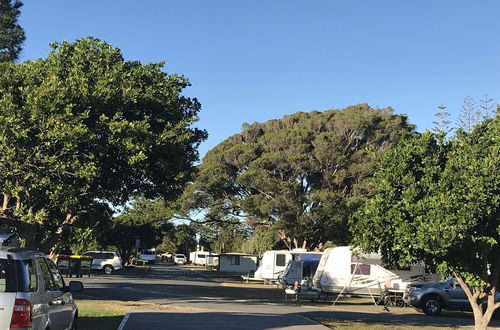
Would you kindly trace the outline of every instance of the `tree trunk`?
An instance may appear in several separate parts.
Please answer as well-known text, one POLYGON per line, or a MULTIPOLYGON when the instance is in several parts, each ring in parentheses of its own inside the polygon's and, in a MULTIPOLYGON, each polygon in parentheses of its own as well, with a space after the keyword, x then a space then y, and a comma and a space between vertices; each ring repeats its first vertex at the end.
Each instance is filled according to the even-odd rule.
POLYGON ((459 275, 455 273, 455 277, 459 284, 466 294, 471 305, 473 311, 475 326, 475 330, 486 330, 489 323, 492 317, 494 311, 500 306, 500 302, 496 303, 494 300, 496 292, 496 288, 493 286, 488 286, 493 288, 488 293, 484 293, 487 295, 487 307, 485 310, 483 307, 483 299, 480 298, 480 296, 483 292, 478 288, 474 288, 472 293, 470 289, 459 275))

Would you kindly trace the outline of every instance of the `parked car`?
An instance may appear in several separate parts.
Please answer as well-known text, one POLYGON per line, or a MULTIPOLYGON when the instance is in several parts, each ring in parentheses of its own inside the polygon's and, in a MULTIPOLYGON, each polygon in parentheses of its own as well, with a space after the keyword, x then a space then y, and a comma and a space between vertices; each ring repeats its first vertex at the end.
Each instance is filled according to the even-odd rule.
POLYGON ((83 253, 83 255, 93 257, 92 266, 91 264, 91 269, 96 270, 103 270, 107 275, 111 274, 115 271, 122 269, 122 261, 120 256, 118 252, 110 251, 88 251, 83 253))
MULTIPOLYGON (((408 286, 404 294, 403 299, 406 303, 423 312, 428 315, 439 315, 443 309, 450 310, 471 311, 471 306, 465 292, 453 278, 440 282, 415 283, 408 286)), ((500 293, 497 293, 495 299, 496 302, 500 301, 500 293)))
POLYGON ((71 281, 67 287, 62 276, 53 262, 43 253, 15 247, 0 247, 0 330, 18 328, 39 330, 52 329, 76 329, 78 317, 78 310, 71 293, 83 291, 83 283, 76 281, 71 281))
POLYGON ((186 257, 184 254, 176 254, 174 258, 174 263, 177 264, 185 264, 187 262, 187 258, 186 257))

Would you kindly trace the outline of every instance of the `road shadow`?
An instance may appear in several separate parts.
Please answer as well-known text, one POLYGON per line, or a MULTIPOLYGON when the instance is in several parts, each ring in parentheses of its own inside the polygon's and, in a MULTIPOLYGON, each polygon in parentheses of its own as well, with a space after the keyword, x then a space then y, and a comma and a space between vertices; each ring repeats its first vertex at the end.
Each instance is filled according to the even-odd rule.
POLYGON ((143 312, 132 312, 123 330, 156 329, 178 329, 182 330, 186 329, 223 330, 229 329, 234 330, 242 330, 287 329, 312 329, 328 329, 312 321, 295 314, 281 315, 277 314, 251 313, 253 314, 241 313, 217 312, 165 312, 145 311, 143 312))
MULTIPOLYGON (((338 311, 320 311, 302 312, 298 314, 313 320, 328 319, 346 320, 350 321, 366 323, 373 323, 391 325, 409 325, 420 326, 424 325, 429 326, 443 327, 474 326, 474 320, 471 314, 466 312, 462 313, 456 312, 448 313, 438 316, 429 316, 422 314, 410 314, 406 313, 402 314, 387 312, 372 313, 349 311, 338 311)), ((489 325, 491 327, 500 327, 500 321, 496 320, 492 320, 489 325)))
POLYGON ((78 330, 103 330, 116 329, 119 325, 123 318, 123 316, 92 316, 94 317, 86 316, 80 316, 78 320, 78 330))

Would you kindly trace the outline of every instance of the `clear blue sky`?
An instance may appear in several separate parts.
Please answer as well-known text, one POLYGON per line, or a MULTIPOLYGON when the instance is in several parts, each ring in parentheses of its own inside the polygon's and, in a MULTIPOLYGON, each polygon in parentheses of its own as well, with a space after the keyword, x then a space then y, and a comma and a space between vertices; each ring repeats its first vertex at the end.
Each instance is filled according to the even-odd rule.
POLYGON ((197 97, 203 105, 198 126, 208 130, 210 136, 200 149, 201 155, 227 137, 240 131, 242 122, 264 121, 299 111, 324 110, 365 102, 374 107, 392 106, 398 113, 406 113, 419 131, 432 127, 433 115, 441 104, 446 105, 449 112, 456 116, 466 95, 480 100, 487 94, 500 102, 500 0, 376 0, 326 0, 322 1, 292 0, 189 0, 111 1, 25 0, 20 22, 28 34, 21 60, 46 57, 52 41, 74 40, 88 36, 94 36, 120 48, 126 59, 144 62, 166 61, 165 72, 185 74, 193 84, 184 94, 197 97))

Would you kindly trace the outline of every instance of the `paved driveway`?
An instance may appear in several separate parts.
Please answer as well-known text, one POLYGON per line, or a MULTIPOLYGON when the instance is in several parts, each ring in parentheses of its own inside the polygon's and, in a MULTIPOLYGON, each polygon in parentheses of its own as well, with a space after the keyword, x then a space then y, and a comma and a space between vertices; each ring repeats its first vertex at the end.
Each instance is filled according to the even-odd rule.
MULTIPOLYGON (((176 306, 187 310, 187 312, 174 310, 143 311, 137 310, 129 314, 128 319, 124 324, 123 329, 161 329, 169 327, 176 329, 186 325, 184 329, 196 329, 200 325, 208 329, 266 329, 279 327, 289 329, 297 321, 301 329, 306 326, 303 318, 331 318, 367 322, 380 322, 392 324, 421 325, 429 325, 453 327, 460 326, 473 326, 474 322, 470 314, 446 313, 440 317, 432 317, 417 313, 412 308, 392 308, 389 313, 380 306, 344 304, 340 303, 332 307, 330 302, 323 305, 303 303, 284 303, 282 293, 278 290, 271 288, 277 299, 268 300, 258 298, 261 290, 251 285, 239 287, 231 287, 225 286, 199 273, 179 267, 169 267, 157 265, 147 272, 141 270, 131 273, 123 272, 109 276, 98 274, 89 278, 82 278, 86 288, 83 293, 75 296, 82 296, 157 304, 163 306, 176 306), (269 322, 257 328, 255 322, 269 322), (199 311, 197 313, 189 312, 190 309, 199 311)), ((500 327, 500 321, 496 319, 489 324, 491 329, 500 327)), ((309 326, 316 325, 311 320, 309 326)))
POLYGON ((328 328, 299 315, 291 314, 282 315, 270 314, 235 313, 219 312, 201 312, 177 311, 133 310, 127 315, 122 322, 117 330, 168 329, 183 329, 190 330, 194 329, 215 330, 259 330, 270 329, 277 330, 281 329, 292 330, 327 330, 328 328))

